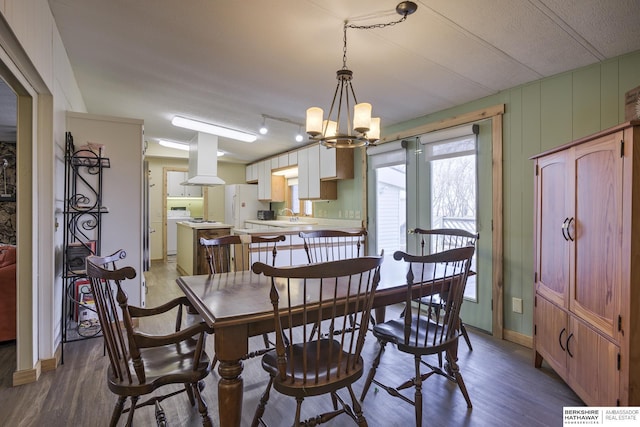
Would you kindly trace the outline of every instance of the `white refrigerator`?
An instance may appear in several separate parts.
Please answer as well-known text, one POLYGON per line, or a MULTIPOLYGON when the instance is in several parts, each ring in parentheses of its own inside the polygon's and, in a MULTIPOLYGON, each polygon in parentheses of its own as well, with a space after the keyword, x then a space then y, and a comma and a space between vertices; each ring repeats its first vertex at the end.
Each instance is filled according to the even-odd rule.
POLYGON ((245 220, 257 220, 257 210, 269 210, 269 202, 258 201, 258 190, 257 185, 251 184, 232 184, 225 186, 225 215, 224 222, 235 228, 245 228, 244 224, 245 220))

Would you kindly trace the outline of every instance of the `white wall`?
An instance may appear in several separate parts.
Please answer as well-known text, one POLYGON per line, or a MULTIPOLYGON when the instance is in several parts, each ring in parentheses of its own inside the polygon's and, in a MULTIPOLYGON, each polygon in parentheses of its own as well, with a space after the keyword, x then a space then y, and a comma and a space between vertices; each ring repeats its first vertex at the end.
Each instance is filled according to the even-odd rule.
POLYGON ((18 189, 31 191, 33 206, 23 210, 18 204, 18 222, 23 225, 18 228, 18 244, 21 249, 30 251, 31 257, 18 257, 18 350, 17 371, 26 371, 36 367, 39 361, 52 358, 60 341, 61 296, 60 275, 61 227, 56 229, 56 223, 62 224, 60 210, 62 205, 63 185, 63 155, 65 120, 64 114, 66 110, 87 111, 48 4, 47 0, 5 0, 0 3, 0 12, 4 19, 0 21, 0 47, 8 54, 1 57, 2 61, 12 75, 25 86, 34 103, 31 141, 18 141, 19 144, 32 144, 26 151, 32 158, 26 163, 31 165, 32 187, 18 189))

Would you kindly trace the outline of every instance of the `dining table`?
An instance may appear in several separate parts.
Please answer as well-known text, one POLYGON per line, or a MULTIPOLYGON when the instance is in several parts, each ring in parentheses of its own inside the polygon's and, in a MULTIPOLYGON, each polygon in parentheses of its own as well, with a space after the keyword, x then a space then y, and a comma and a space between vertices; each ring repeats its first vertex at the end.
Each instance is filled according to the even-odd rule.
MULTIPOLYGON (((241 422, 243 395, 243 359, 249 352, 249 338, 274 331, 274 312, 269 296, 271 285, 271 278, 248 271, 239 271, 227 273, 178 277, 177 284, 206 323, 213 328, 216 357, 219 361, 218 372, 218 412, 221 427, 240 426, 241 422)), ((380 271, 380 280, 374 296, 373 305, 376 323, 384 321, 385 307, 407 301, 407 273, 410 265, 403 261, 396 261, 388 254, 383 261, 380 271)), ((411 300, 425 296, 419 287, 415 287, 415 292, 411 295, 411 300)), ((414 270, 416 277, 420 277, 418 272, 414 270)))

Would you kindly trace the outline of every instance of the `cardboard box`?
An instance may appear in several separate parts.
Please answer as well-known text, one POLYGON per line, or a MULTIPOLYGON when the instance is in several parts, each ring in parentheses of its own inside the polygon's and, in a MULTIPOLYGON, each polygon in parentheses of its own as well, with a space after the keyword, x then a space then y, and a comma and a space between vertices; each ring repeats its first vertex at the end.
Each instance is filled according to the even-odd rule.
POLYGON ((640 86, 632 89, 625 93, 625 121, 640 119, 640 86))

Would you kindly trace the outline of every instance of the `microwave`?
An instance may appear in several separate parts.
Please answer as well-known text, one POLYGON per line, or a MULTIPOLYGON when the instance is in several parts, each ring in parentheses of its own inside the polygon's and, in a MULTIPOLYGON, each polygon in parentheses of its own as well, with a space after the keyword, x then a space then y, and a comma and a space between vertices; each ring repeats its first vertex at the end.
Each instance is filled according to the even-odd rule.
POLYGON ((257 218, 260 220, 274 220, 275 218, 275 212, 271 210, 258 210, 257 213, 257 218))

